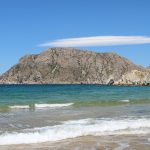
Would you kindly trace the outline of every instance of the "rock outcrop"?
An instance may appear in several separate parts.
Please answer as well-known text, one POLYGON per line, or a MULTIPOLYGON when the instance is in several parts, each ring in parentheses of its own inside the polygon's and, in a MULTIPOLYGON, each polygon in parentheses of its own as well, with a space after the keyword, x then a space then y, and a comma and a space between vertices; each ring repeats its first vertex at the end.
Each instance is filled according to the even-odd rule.
POLYGON ((11 68, 5 73, 0 77, 0 83, 23 84, 52 84, 56 83, 67 84, 79 84, 83 83, 88 84, 112 84, 121 82, 122 84, 127 83, 126 80, 131 81, 142 81, 146 81, 146 77, 149 76, 145 69, 134 64, 128 60, 114 53, 99 53, 88 51, 84 51, 72 48, 51 48, 41 53, 36 55, 28 55, 21 58, 18 63, 11 68), (138 72, 142 72, 144 74, 138 74, 138 72))
POLYGON ((130 72, 128 72, 124 74, 121 78, 121 79, 114 83, 117 85, 150 85, 150 72, 146 71, 147 70, 143 71, 133 70, 130 72))

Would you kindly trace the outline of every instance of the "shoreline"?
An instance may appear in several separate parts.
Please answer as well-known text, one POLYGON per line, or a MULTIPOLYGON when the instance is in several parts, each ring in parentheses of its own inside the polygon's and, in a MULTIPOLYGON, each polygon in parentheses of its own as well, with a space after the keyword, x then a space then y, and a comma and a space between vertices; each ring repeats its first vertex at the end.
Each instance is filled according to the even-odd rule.
POLYGON ((2 85, 91 85, 106 86, 150 86, 150 83, 144 84, 135 84, 137 85, 133 84, 110 84, 112 85, 108 84, 104 84, 92 83, 0 83, 0 87, 2 85))
POLYGON ((71 150, 80 149, 78 150, 87 149, 97 149, 101 150, 112 149, 116 150, 120 149, 124 149, 149 150, 150 143, 149 142, 149 136, 148 134, 146 135, 128 135, 108 136, 83 136, 75 138, 71 138, 55 142, 47 142, 32 144, 26 144, 10 145, 6 145, 0 146, 0 149, 3 150, 27 150, 25 149, 36 150, 38 149, 43 150, 54 150, 52 149, 59 150, 68 150, 73 149, 71 150))

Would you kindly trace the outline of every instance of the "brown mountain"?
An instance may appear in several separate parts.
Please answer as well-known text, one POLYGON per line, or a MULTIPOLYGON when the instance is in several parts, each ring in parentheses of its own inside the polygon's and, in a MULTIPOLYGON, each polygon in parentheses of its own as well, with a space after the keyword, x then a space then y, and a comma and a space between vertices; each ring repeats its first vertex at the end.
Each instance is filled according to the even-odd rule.
POLYGON ((128 60, 114 53, 99 53, 71 48, 49 48, 49 49, 39 54, 35 55, 28 55, 21 58, 18 63, 11 68, 5 73, 0 77, 0 83, 26 83, 30 84, 35 83, 33 84, 46 83, 60 83, 64 84, 65 83, 70 84, 74 83, 81 84, 79 83, 95 84, 93 83, 100 84, 106 84, 109 82, 111 85, 114 82, 118 83, 122 78, 126 74, 132 72, 132 70, 145 71, 144 69, 134 64, 128 60))

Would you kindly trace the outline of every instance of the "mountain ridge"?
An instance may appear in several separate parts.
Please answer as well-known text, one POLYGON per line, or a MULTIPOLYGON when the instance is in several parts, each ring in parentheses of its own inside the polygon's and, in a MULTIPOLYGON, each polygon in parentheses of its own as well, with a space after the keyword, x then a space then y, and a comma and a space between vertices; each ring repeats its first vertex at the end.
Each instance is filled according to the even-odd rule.
MULTIPOLYGON (((137 65, 136 65, 127 59, 122 57, 115 53, 100 53, 86 50, 82 50, 74 48, 50 48, 38 54, 26 55, 20 58, 19 62, 3 74, 0 77, 0 83, 5 84, 58 84, 109 84, 113 79, 113 84, 119 84, 119 82, 125 74, 132 72, 132 70, 136 70, 140 72, 144 72, 147 70, 137 65)), ((126 84, 125 82, 121 84, 126 84)))

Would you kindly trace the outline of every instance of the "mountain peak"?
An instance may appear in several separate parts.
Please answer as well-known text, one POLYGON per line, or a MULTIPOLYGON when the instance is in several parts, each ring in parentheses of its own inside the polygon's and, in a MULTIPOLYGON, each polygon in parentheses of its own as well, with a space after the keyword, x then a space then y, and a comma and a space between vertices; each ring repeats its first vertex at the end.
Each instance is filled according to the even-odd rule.
POLYGON ((47 84, 61 83, 62 84, 77 84, 83 83, 90 84, 107 84, 111 80, 117 81, 122 78, 123 75, 134 70, 143 71, 144 69, 134 64, 127 59, 118 55, 114 53, 101 53, 73 48, 50 48, 38 54, 34 55, 27 55, 21 58, 18 63, 11 68, 5 73, 0 77, 0 83, 11 83, 38 84, 42 83, 47 84))

